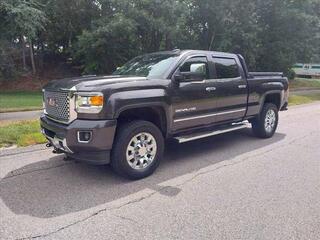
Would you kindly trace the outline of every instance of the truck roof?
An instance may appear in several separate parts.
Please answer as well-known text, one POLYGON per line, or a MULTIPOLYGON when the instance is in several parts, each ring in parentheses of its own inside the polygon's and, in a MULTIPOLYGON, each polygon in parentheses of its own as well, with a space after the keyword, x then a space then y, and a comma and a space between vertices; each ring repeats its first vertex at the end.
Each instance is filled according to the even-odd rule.
POLYGON ((211 54, 218 57, 222 57, 233 58, 237 57, 237 55, 232 53, 222 52, 215 51, 197 50, 191 50, 185 49, 187 50, 173 49, 175 50, 167 51, 163 51, 152 53, 150 54, 176 54, 181 55, 198 54, 211 54))

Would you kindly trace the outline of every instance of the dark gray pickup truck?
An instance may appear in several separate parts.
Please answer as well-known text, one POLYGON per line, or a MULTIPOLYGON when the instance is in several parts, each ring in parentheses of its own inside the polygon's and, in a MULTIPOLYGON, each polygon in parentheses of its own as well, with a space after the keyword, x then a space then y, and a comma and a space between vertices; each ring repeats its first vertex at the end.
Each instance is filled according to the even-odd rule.
POLYGON ((287 109, 288 99, 288 79, 281 73, 260 73, 248 72, 244 58, 240 55, 217 52, 190 50, 176 50, 149 54, 137 57, 118 69, 110 76, 85 76, 76 78, 52 81, 43 90, 44 113, 41 117, 41 130, 48 140, 48 147, 53 146, 56 153, 64 153, 71 158, 96 164, 110 164, 117 173, 132 179, 137 179, 145 177, 153 173, 161 161, 164 149, 164 140, 170 138, 181 143, 236 130, 247 127, 251 123, 254 134, 261 138, 268 138, 274 136, 278 123, 278 112, 287 109))

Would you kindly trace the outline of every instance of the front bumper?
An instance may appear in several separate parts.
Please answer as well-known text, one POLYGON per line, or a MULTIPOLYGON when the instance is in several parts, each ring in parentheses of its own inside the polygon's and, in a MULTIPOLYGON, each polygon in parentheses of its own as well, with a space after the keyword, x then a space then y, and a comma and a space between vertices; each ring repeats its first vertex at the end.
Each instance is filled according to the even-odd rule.
POLYGON ((68 125, 56 122, 50 119, 43 114, 40 118, 41 131, 57 151, 66 153, 69 156, 78 160, 96 164, 108 164, 110 161, 110 153, 112 148, 117 122, 116 120, 81 120, 77 119, 68 125), (92 134, 91 140, 86 143, 78 141, 78 131, 90 131, 92 134))

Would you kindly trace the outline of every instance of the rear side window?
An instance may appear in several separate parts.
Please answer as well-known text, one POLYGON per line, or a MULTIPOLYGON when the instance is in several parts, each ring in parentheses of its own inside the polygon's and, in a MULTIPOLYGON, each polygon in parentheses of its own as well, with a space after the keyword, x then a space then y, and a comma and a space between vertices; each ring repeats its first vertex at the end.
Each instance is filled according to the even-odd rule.
POLYGON ((216 74, 218 79, 225 78, 236 78, 240 76, 240 75, 237 63, 236 63, 235 59, 229 58, 218 58, 214 57, 213 60, 215 64, 216 74))

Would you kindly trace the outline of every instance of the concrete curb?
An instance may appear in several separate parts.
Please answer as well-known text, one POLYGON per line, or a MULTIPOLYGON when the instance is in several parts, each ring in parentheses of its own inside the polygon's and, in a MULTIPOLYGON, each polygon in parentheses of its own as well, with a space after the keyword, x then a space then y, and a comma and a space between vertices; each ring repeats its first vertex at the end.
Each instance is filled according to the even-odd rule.
POLYGON ((14 155, 26 153, 40 151, 45 150, 47 149, 45 145, 46 144, 40 144, 31 146, 24 147, 20 147, 8 149, 4 149, 0 150, 0 157, 4 157, 14 155))

